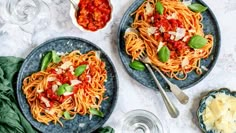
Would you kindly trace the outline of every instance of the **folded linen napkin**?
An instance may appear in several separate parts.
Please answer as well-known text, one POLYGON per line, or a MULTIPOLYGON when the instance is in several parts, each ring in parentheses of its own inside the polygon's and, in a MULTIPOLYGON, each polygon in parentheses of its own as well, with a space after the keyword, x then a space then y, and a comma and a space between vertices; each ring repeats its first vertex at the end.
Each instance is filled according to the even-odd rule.
POLYGON ((15 95, 15 90, 14 92, 16 80, 16 74, 19 70, 23 61, 23 59, 15 57, 0 57, 0 132, 3 133, 34 133, 36 132, 29 123, 24 117, 20 111, 17 105, 17 101, 15 95))

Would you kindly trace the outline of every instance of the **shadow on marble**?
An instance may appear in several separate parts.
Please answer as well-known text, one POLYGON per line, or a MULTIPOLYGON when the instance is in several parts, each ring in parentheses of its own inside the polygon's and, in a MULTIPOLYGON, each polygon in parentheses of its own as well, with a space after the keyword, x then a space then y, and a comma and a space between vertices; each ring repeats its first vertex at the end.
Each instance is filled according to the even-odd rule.
POLYGON ((201 95, 193 99, 193 103, 191 109, 190 109, 192 116, 192 122, 195 126, 196 124, 196 127, 200 129, 198 122, 197 113, 197 112, 199 105, 201 99, 209 93, 209 91, 205 91, 199 94, 201 95))

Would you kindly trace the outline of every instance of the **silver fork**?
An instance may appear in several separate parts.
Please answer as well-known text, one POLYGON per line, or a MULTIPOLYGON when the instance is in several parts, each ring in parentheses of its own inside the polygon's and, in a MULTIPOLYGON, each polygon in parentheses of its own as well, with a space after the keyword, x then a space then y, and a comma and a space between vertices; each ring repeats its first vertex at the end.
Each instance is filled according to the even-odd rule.
POLYGON ((170 89, 172 92, 180 102, 182 104, 187 104, 189 100, 189 98, 177 85, 170 82, 166 77, 160 70, 160 69, 153 65, 151 65, 153 68, 157 70, 162 77, 167 83, 169 85, 170 89))
POLYGON ((179 114, 179 113, 178 109, 175 106, 170 100, 167 96, 166 92, 165 91, 162 87, 161 85, 154 74, 153 70, 152 69, 149 64, 150 64, 150 61, 146 54, 142 54, 139 58, 140 61, 144 63, 148 70, 151 74, 155 82, 159 89, 163 100, 169 113, 172 116, 170 117, 177 118, 179 114))

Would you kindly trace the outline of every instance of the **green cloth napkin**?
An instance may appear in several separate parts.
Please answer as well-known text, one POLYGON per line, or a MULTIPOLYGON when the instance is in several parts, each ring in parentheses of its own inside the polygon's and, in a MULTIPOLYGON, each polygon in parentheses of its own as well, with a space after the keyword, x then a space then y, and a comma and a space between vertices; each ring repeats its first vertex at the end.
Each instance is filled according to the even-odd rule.
POLYGON ((36 132, 24 117, 18 108, 14 90, 15 88, 16 78, 16 74, 19 70, 23 61, 23 59, 14 57, 0 57, 0 133, 34 133, 36 132))

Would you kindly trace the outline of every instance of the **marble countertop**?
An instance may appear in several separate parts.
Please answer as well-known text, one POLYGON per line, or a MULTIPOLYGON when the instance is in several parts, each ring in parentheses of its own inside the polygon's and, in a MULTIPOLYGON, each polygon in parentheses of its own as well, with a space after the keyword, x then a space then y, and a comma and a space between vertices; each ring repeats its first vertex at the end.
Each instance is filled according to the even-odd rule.
MULTIPOLYGON (((208 91, 224 87, 230 88, 232 90, 236 91, 236 25, 236 0, 203 0, 212 10, 218 21, 220 27, 222 40, 221 41, 221 51, 217 62, 214 68, 206 78, 196 85, 184 91, 188 95, 190 96, 190 102, 186 105, 181 105, 176 99, 173 94, 168 93, 169 96, 180 111, 180 116, 175 119, 170 117, 164 105, 159 93, 145 87, 138 83, 127 74, 118 55, 117 40, 117 32, 119 23, 124 13, 134 0, 111 0, 113 5, 113 18, 111 23, 104 30, 93 33, 89 33, 83 32, 76 28, 72 23, 69 14, 70 5, 68 0, 44 0, 50 7, 51 19, 50 24, 46 29, 33 32, 35 33, 30 34, 23 31, 16 25, 5 22, 0 19, 0 56, 10 56, 26 57, 30 51, 43 42, 56 37, 67 36, 74 36, 86 39, 96 44, 104 50, 110 57, 117 69, 120 83, 119 94, 117 104, 110 118, 105 124, 114 127, 118 131, 120 127, 120 119, 128 112, 135 109, 143 109, 148 110, 156 115, 161 121, 166 133, 199 133, 200 131, 197 124, 196 111, 197 110, 200 98, 208 91)), ((2 9, 3 2, 0 2, 0 10, 2 9)))

